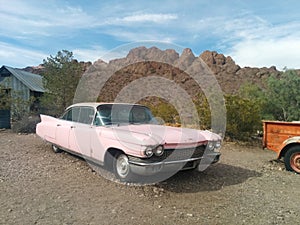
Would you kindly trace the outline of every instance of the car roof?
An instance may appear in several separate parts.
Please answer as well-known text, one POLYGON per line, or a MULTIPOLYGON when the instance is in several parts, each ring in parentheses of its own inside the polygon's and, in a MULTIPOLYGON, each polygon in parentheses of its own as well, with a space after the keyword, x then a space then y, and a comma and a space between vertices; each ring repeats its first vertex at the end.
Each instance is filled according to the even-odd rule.
POLYGON ((138 105, 142 106, 144 105, 136 104, 126 103, 122 103, 106 102, 81 102, 83 103, 78 103, 71 105, 68 107, 66 108, 68 109, 72 107, 77 107, 75 106, 81 107, 79 106, 83 107, 84 106, 96 108, 100 105, 112 104, 117 105, 138 105))

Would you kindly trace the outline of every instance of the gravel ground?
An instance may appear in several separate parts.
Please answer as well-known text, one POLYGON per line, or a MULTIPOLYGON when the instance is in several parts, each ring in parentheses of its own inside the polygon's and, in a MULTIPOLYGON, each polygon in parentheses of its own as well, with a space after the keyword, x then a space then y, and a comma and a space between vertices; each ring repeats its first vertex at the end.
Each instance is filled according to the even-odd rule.
POLYGON ((51 151, 51 147, 34 134, 26 135, 14 134, 9 131, 0 131, 0 144, 1 148, 0 161, 0 224, 98 224, 221 224, 299 224, 300 176, 284 170, 283 162, 271 161, 276 157, 275 153, 257 147, 242 145, 231 142, 224 143, 221 161, 203 172, 193 171, 183 171, 165 181, 155 185, 140 186, 124 185, 105 179, 88 166, 85 161, 66 153, 55 154, 51 151))

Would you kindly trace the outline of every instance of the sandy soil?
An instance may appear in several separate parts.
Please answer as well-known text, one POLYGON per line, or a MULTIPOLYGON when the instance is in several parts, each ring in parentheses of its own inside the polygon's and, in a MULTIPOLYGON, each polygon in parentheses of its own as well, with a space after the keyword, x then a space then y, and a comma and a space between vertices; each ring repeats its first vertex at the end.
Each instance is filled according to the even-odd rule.
POLYGON ((165 181, 155 185, 141 186, 133 186, 116 183, 104 178, 90 168, 85 161, 66 153, 56 154, 52 152, 49 144, 45 143, 34 134, 26 135, 14 134, 8 131, 0 131, 0 224, 111 224, 275 224, 299 224, 300 176, 284 170, 283 163, 275 161, 269 161, 275 158, 275 153, 257 147, 245 146, 234 143, 225 143, 222 149, 222 160, 217 164, 213 165, 204 172, 192 171, 183 171, 165 181))

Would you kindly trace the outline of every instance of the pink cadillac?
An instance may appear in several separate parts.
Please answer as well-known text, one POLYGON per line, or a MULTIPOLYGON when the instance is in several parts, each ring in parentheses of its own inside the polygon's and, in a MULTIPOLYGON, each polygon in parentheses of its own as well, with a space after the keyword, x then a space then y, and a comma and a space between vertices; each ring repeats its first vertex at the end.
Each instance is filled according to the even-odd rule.
POLYGON ((108 169, 113 171, 118 179, 122 181, 132 181, 134 177, 141 175, 145 176, 156 175, 163 172, 170 171, 174 174, 179 170, 192 169, 199 167, 205 168, 210 164, 218 162, 220 157, 221 137, 213 132, 182 128, 178 128, 160 125, 147 107, 138 104, 108 103, 79 103, 68 107, 64 113, 60 118, 56 118, 49 116, 41 115, 41 121, 36 128, 36 133, 42 138, 51 143, 54 152, 66 151, 80 156, 91 162, 104 166, 108 169))

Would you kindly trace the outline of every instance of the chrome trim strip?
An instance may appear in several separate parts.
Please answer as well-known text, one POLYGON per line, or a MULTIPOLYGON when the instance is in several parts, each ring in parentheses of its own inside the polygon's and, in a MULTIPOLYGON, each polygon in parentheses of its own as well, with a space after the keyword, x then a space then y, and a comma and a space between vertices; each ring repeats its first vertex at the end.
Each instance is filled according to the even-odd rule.
POLYGON ((203 159, 203 157, 198 157, 200 158, 192 158, 183 160, 171 161, 154 162, 150 163, 141 162, 129 161, 130 164, 141 166, 154 166, 163 165, 174 164, 183 163, 199 160, 203 159))

